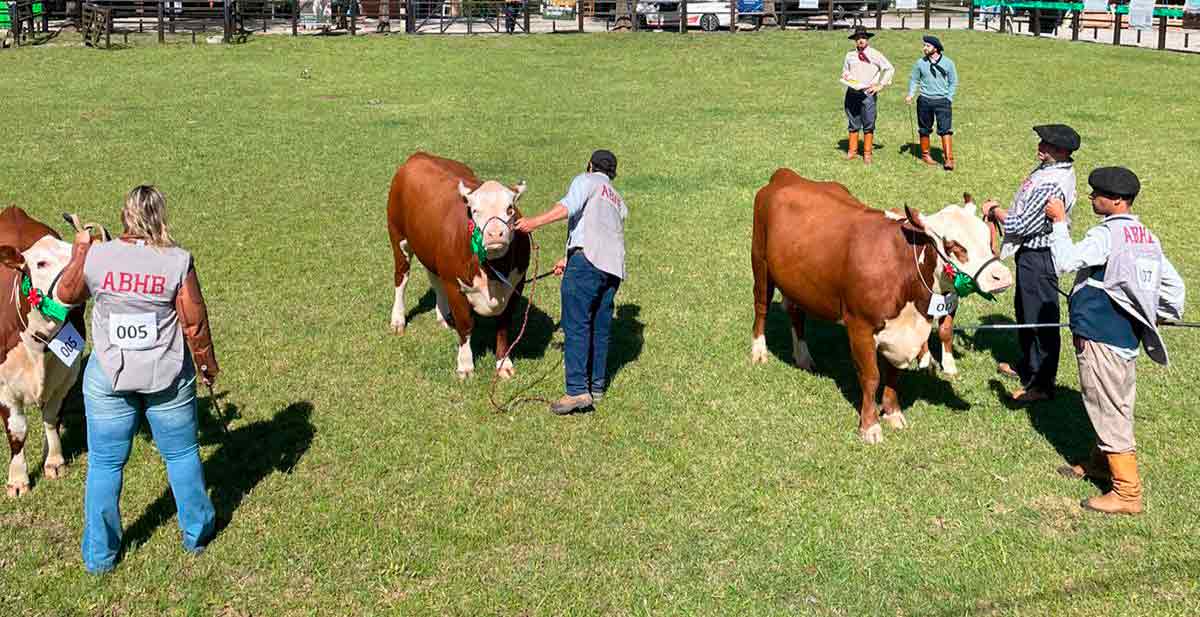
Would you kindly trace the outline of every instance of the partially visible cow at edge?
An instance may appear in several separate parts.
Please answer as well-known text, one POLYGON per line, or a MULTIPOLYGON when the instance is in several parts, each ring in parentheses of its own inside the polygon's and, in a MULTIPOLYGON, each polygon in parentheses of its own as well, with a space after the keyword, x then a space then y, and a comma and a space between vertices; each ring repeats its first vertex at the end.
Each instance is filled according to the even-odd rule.
MULTIPOLYGON (((46 440, 43 474, 48 479, 61 478, 65 465, 59 433, 61 407, 66 395, 81 373, 82 360, 78 359, 68 368, 47 349, 47 342, 54 338, 63 325, 33 309, 26 296, 20 293, 22 278, 28 273, 33 288, 49 295, 51 285, 70 259, 71 245, 63 241, 54 230, 29 216, 21 208, 9 207, 0 212, 0 283, 0 420, 5 426, 11 454, 6 491, 8 497, 18 497, 28 492, 30 484, 24 450, 28 428, 25 412, 29 407, 40 406, 46 440)), ((68 321, 84 336, 83 307, 75 307, 68 314, 68 321)))
POLYGON ((506 354, 515 296, 522 294, 531 254, 530 237, 511 228, 520 215, 515 205, 525 190, 524 182, 512 187, 493 181, 481 182, 470 168, 459 162, 420 152, 409 157, 396 171, 390 187, 387 213, 389 234, 395 261, 395 297, 391 315, 391 329, 401 335, 406 327, 404 296, 414 255, 425 266, 437 298, 437 319, 445 328, 452 324, 459 337, 456 374, 465 379, 474 369, 470 340, 474 314, 497 318, 496 339, 497 374, 510 379, 516 370, 506 354), (471 236, 474 228, 480 229, 487 258, 482 262, 471 250, 471 236))
POLYGON ((811 371, 814 364, 804 337, 805 315, 845 325, 861 389, 859 437, 869 444, 883 441, 875 399, 883 372, 883 419, 896 429, 908 426, 897 396, 898 368, 913 368, 927 347, 932 322, 927 313, 932 294, 951 292, 953 277, 944 275, 944 254, 960 270, 977 276, 977 284, 984 292, 1000 292, 1012 285, 1012 273, 991 254, 989 229, 970 206, 950 206, 928 217, 905 207, 906 221, 896 220, 857 201, 841 183, 808 181, 789 169, 779 169, 755 197, 752 248, 755 307, 751 354, 752 363, 766 363, 768 353, 765 338, 766 315, 776 288, 781 291, 792 325, 794 361, 798 367, 811 371), (880 367, 878 355, 887 360, 880 367))

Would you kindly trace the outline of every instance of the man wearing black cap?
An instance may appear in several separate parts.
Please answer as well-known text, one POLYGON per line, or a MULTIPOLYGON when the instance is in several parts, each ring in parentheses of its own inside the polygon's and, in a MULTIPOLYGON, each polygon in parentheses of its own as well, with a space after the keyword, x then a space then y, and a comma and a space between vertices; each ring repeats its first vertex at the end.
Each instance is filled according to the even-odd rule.
POLYGON ((955 168, 952 145, 952 104, 957 88, 958 78, 954 62, 943 54, 943 45, 937 37, 927 34, 923 39, 923 57, 915 63, 911 72, 906 103, 910 104, 919 87, 920 94, 917 98, 917 111, 922 161, 929 165, 936 165, 930 154, 930 136, 936 119, 938 133, 941 138, 944 169, 949 171, 955 168))
MULTIPOLYGON (((1076 175, 1071 154, 1080 147, 1080 136, 1070 127, 1059 123, 1032 127, 1039 137, 1037 152, 1038 164, 1022 183, 1008 209, 1001 208, 995 200, 989 200, 982 205, 986 220, 1002 223, 1004 237, 1000 257, 1005 260, 1014 254, 1017 268, 1016 289, 1014 296, 1016 320, 1020 324, 1057 323, 1060 317, 1058 279, 1050 254, 1051 224, 1044 211, 1049 200, 1057 198, 1066 204, 1068 215, 1076 200, 1076 175)), ((1021 386, 1012 393, 1013 400, 1023 404, 1049 399, 1054 393, 1062 339, 1057 328, 1021 329, 1018 334, 1021 357, 1015 364, 1000 363, 997 370, 1006 376, 1019 378, 1021 386)))
POLYGON ((1098 512, 1136 514, 1142 512, 1142 489, 1137 468, 1133 428, 1136 387, 1136 362, 1139 346, 1144 346, 1148 357, 1162 365, 1168 365, 1167 351, 1157 328, 1159 321, 1181 319, 1186 291, 1181 277, 1164 254, 1158 238, 1130 212, 1141 185, 1133 171, 1120 167, 1107 167, 1094 170, 1087 180, 1092 187, 1091 200, 1094 213, 1104 218, 1077 245, 1071 242, 1064 202, 1053 198, 1044 210, 1053 223, 1051 254, 1058 274, 1077 272, 1068 305, 1084 406, 1098 438, 1088 461, 1058 469, 1069 477, 1111 480, 1111 491, 1083 502, 1084 507, 1098 512))
POLYGON ((567 254, 554 265, 555 273, 564 277, 561 286, 562 317, 560 322, 564 332, 565 395, 551 405, 552 412, 562 415, 590 409, 604 394, 607 383, 607 357, 616 292, 625 275, 624 223, 628 215, 626 204, 612 185, 618 167, 615 155, 607 150, 595 150, 584 173, 574 177, 565 196, 549 210, 541 215, 523 218, 516 223, 516 230, 528 233, 543 225, 566 219, 568 223, 567 254))
POLYGON ((875 125, 878 92, 893 81, 894 68, 883 54, 870 46, 868 41, 873 35, 860 25, 848 38, 855 41, 855 50, 846 53, 840 82, 848 87, 844 99, 844 108, 848 121, 849 138, 846 160, 857 158, 860 129, 864 133, 863 150, 863 162, 870 165, 873 157, 873 136, 875 125))

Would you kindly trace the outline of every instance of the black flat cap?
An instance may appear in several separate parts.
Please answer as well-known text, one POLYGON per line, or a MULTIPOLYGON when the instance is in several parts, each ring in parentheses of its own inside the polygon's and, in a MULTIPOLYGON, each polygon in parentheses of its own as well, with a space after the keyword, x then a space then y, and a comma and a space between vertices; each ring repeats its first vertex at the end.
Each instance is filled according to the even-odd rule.
POLYGON ((600 149, 593 152, 589 161, 595 171, 606 173, 611 178, 616 178, 617 160, 614 154, 608 150, 600 149))
POLYGON ((1033 129, 1042 141, 1054 146, 1073 152, 1079 149, 1081 144, 1080 137, 1076 131, 1067 125, 1061 124, 1034 125, 1033 129))
POLYGON ((1137 196, 1140 190, 1140 183, 1136 175, 1130 170, 1123 167, 1115 166, 1098 168, 1091 172, 1088 178, 1088 184, 1098 192, 1108 195, 1131 199, 1137 196))
POLYGON ((938 52, 942 52, 944 49, 942 44, 940 40, 935 36, 930 35, 926 35, 922 37, 923 42, 930 44, 938 50, 938 52))
POLYGON ((862 26, 857 26, 851 34, 847 38, 851 40, 859 38, 872 38, 874 34, 866 30, 866 28, 862 26))

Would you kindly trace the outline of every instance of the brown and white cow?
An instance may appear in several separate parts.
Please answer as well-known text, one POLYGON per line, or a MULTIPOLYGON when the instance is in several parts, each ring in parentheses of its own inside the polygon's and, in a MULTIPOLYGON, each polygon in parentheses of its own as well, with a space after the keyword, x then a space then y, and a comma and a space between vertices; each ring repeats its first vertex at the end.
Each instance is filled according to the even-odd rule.
POLYGON ((975 276, 981 290, 996 293, 1012 285, 1012 274, 991 254, 988 228, 970 207, 950 206, 928 217, 906 208, 907 221, 898 221, 860 203, 840 183, 808 181, 789 169, 779 169, 755 197, 752 249, 755 307, 751 357, 754 363, 766 362, 765 321, 775 288, 780 290, 792 322, 794 362, 800 367, 811 371, 814 362, 804 339, 804 321, 806 314, 845 325, 862 392, 859 435, 868 444, 883 441, 875 395, 881 382, 878 356, 883 356, 883 418, 896 429, 907 426, 897 395, 898 368, 914 368, 927 345, 932 322, 927 313, 933 293, 950 292, 953 279, 942 270, 947 257, 959 269, 975 276))
POLYGON ((401 335, 406 327, 404 297, 413 255, 425 266, 437 298, 437 319, 446 328, 452 323, 459 336, 456 374, 464 379, 475 370, 470 342, 474 314, 497 318, 496 347, 497 372, 503 379, 514 375, 514 367, 507 355, 509 329, 515 298, 522 293, 530 260, 531 244, 529 236, 511 228, 520 215, 515 205, 525 190, 524 182, 512 187, 493 181, 481 182, 470 168, 459 162, 418 151, 397 169, 391 184, 388 201, 388 228, 395 261, 395 294, 391 317, 391 329, 401 335), (487 257, 483 262, 472 252, 471 238, 474 227, 480 229, 487 257))
MULTIPOLYGON (((28 428, 25 411, 32 406, 40 407, 46 439, 43 469, 45 478, 54 479, 62 475, 65 464, 59 434, 60 412, 63 401, 80 374, 82 361, 77 358, 69 368, 47 350, 47 343, 57 335, 63 325, 31 308, 28 299, 20 291, 22 277, 28 273, 34 288, 48 293, 53 281, 70 260, 71 245, 61 240, 54 230, 30 217, 20 208, 10 207, 0 212, 0 356, 0 420, 5 426, 12 457, 9 468, 6 492, 9 497, 21 496, 29 491, 29 479, 24 449, 28 428)), ((85 334, 82 307, 76 307, 68 315, 68 321, 79 331, 81 338, 85 334)))

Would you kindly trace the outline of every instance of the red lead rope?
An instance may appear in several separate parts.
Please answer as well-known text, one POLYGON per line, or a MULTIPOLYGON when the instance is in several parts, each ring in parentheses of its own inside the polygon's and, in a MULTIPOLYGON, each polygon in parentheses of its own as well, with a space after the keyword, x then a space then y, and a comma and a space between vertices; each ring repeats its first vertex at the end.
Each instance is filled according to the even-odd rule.
MULTIPOLYGON (((538 275, 540 258, 540 246, 533 240, 533 233, 528 233, 534 254, 534 266, 535 276, 531 279, 529 293, 526 299, 527 304, 521 327, 517 335, 510 343, 503 357, 497 357, 497 364, 501 363, 512 355, 513 351, 525 333, 536 290, 537 282, 542 276, 538 275)), ((508 400, 502 405, 497 403, 495 396, 499 375, 498 369, 493 375, 489 390, 489 402, 497 413, 506 413, 513 410, 518 405, 532 402, 551 403, 550 399, 534 396, 516 396, 508 400)), ((545 374, 529 386, 531 387, 543 379, 545 374)))

